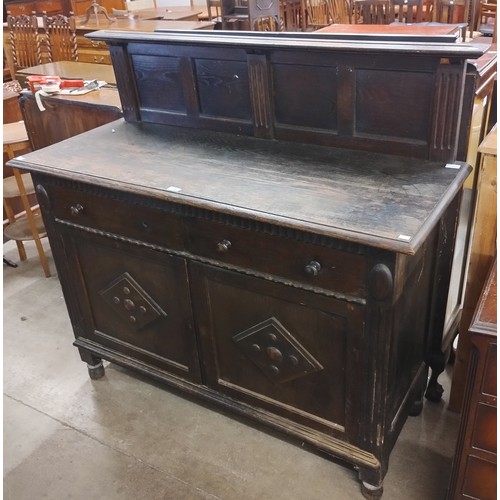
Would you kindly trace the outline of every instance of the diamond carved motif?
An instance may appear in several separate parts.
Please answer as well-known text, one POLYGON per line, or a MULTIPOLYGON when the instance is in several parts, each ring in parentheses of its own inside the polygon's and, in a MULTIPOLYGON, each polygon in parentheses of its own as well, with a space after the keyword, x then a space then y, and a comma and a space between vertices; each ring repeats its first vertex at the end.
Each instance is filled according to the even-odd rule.
POLYGON ((266 376, 270 380, 277 383, 282 383, 303 377, 311 373, 323 370, 323 367, 276 318, 272 317, 233 336, 233 340, 239 348, 266 376))
POLYGON ((125 272, 99 292, 102 297, 106 302, 115 312, 119 316, 137 331, 159 318, 168 316, 165 312, 132 277, 129 273, 125 272))

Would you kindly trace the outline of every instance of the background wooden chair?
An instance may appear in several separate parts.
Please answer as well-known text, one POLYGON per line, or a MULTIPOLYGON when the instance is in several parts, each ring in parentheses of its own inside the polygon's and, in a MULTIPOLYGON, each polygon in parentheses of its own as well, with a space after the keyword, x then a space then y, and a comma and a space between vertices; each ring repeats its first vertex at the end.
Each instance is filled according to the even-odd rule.
POLYGON ((307 0, 306 16, 307 22, 307 28, 311 30, 315 30, 326 26, 333 23, 330 20, 330 13, 328 8, 328 4, 326 0, 307 0))
POLYGON ((48 60, 49 62, 62 61, 78 61, 78 52, 76 34, 76 20, 71 11, 69 17, 64 15, 57 15, 49 17, 44 11, 42 17, 44 31, 45 31, 48 60))
POLYGON ((307 10, 306 14, 307 22, 307 27, 314 30, 333 24, 350 24, 352 19, 351 16, 350 0, 307 0, 307 10))
POLYGON ((476 31, 480 33, 485 36, 490 36, 493 38, 492 43, 496 43, 496 22, 497 1, 488 0, 479 2, 478 11, 478 15, 476 27, 476 31))
POLYGON ((279 21, 280 9, 279 4, 279 0, 221 0, 222 16, 222 29, 240 29, 254 31, 278 31, 281 25, 279 21))
MULTIPOLYGON (((37 18, 34 12, 30 15, 25 15, 13 16, 7 11, 7 23, 9 39, 9 43, 12 56, 13 66, 12 70, 15 72, 16 70, 37 65, 42 64, 41 46, 40 37, 38 31, 38 23, 37 18)), ((11 78, 15 78, 14 73, 11 78)))
POLYGON ((423 0, 392 0, 392 5, 394 13, 394 21, 405 23, 417 23, 422 22, 423 18, 423 0))
POLYGON ((283 24, 284 31, 305 31, 307 26, 306 15, 306 9, 304 7, 304 2, 301 0, 280 0, 279 4, 280 8, 280 20, 283 24))
MULTIPOLYGON (((13 175, 3 179, 3 199, 5 211, 9 222, 4 231, 4 237, 15 241, 21 261, 27 260, 27 256, 23 241, 34 240, 40 261, 46 277, 51 276, 47 258, 41 242, 41 238, 47 236, 41 215, 36 207, 31 206, 28 196, 35 192, 30 173, 22 174, 18 169, 12 168, 13 175), (20 198, 25 213, 18 217, 10 201, 15 198, 20 198)), ((25 151, 30 146, 25 126, 23 121, 3 125, 3 150, 10 160, 21 151, 25 151)))
POLYGON ((206 4, 207 6, 207 17, 208 21, 215 22, 217 24, 222 22, 222 11, 221 0, 207 0, 206 4))
POLYGON ((449 24, 455 24, 459 25, 461 32, 462 40, 465 41, 468 26, 469 4, 469 0, 436 0, 433 7, 433 14, 432 18, 434 22, 449 24))
POLYGON ((334 24, 352 24, 352 13, 351 4, 350 0, 329 0, 329 7, 331 11, 331 19, 334 24))
POLYGON ((394 21, 393 9, 390 0, 354 0, 353 5, 353 22, 356 24, 389 24, 394 21))

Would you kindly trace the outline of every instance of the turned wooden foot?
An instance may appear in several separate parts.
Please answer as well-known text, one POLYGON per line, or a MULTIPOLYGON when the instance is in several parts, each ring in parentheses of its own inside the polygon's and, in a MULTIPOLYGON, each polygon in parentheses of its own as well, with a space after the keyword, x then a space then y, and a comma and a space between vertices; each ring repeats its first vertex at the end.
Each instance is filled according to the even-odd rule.
POLYGON ((382 497, 383 493, 383 487, 382 485, 376 486, 370 484, 363 481, 362 483, 361 481, 361 490, 363 497, 369 500, 374 500, 379 499, 382 497))
POLYGON ((92 380, 96 380, 103 377, 105 374, 105 370, 103 365, 102 360, 97 363, 98 364, 92 365, 88 364, 87 366, 89 375, 92 380))
POLYGON ((444 391, 443 387, 438 382, 438 378, 440 374, 444 371, 446 363, 446 358, 444 353, 440 353, 438 354, 433 354, 431 358, 429 363, 431 370, 431 376, 428 383, 427 389, 425 393, 425 397, 429 400, 433 402, 439 402, 441 398, 444 391))
POLYGON ((409 412, 409 416, 419 416, 421 413, 423 409, 423 400, 421 399, 417 399, 419 400, 415 400, 410 408, 409 412))

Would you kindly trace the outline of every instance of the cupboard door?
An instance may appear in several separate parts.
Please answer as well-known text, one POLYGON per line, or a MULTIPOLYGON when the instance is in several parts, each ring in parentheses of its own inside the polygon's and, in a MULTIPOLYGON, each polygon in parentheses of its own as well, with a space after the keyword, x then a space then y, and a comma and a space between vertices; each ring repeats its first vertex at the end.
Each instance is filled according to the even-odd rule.
POLYGON ((74 329, 87 339, 140 362, 159 368, 192 381, 199 381, 199 372, 185 260, 131 245, 78 231, 70 230, 65 232, 64 244, 70 272, 75 273, 73 283, 78 283, 77 295, 82 316, 80 329, 74 329))
POLYGON ((362 405, 369 400, 359 388, 366 374, 363 368, 363 335, 362 306, 344 302, 322 295, 257 278, 196 263, 191 263, 190 270, 194 309, 198 322, 207 385, 236 399, 324 432, 347 440, 357 434, 362 423, 362 405))

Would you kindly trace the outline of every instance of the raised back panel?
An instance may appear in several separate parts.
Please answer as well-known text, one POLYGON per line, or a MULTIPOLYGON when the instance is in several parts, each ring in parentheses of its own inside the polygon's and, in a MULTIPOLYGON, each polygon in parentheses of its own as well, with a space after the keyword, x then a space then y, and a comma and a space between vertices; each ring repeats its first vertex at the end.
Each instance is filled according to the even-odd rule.
POLYGON ((109 44, 126 120, 160 123, 252 135, 262 138, 294 141, 446 161, 456 159, 459 126, 461 119, 466 60, 480 56, 484 49, 472 45, 447 43, 389 43, 385 40, 338 40, 333 37, 297 36, 289 34, 233 34, 229 32, 180 32, 144 33, 102 31, 90 34, 90 38, 104 40, 109 44))

